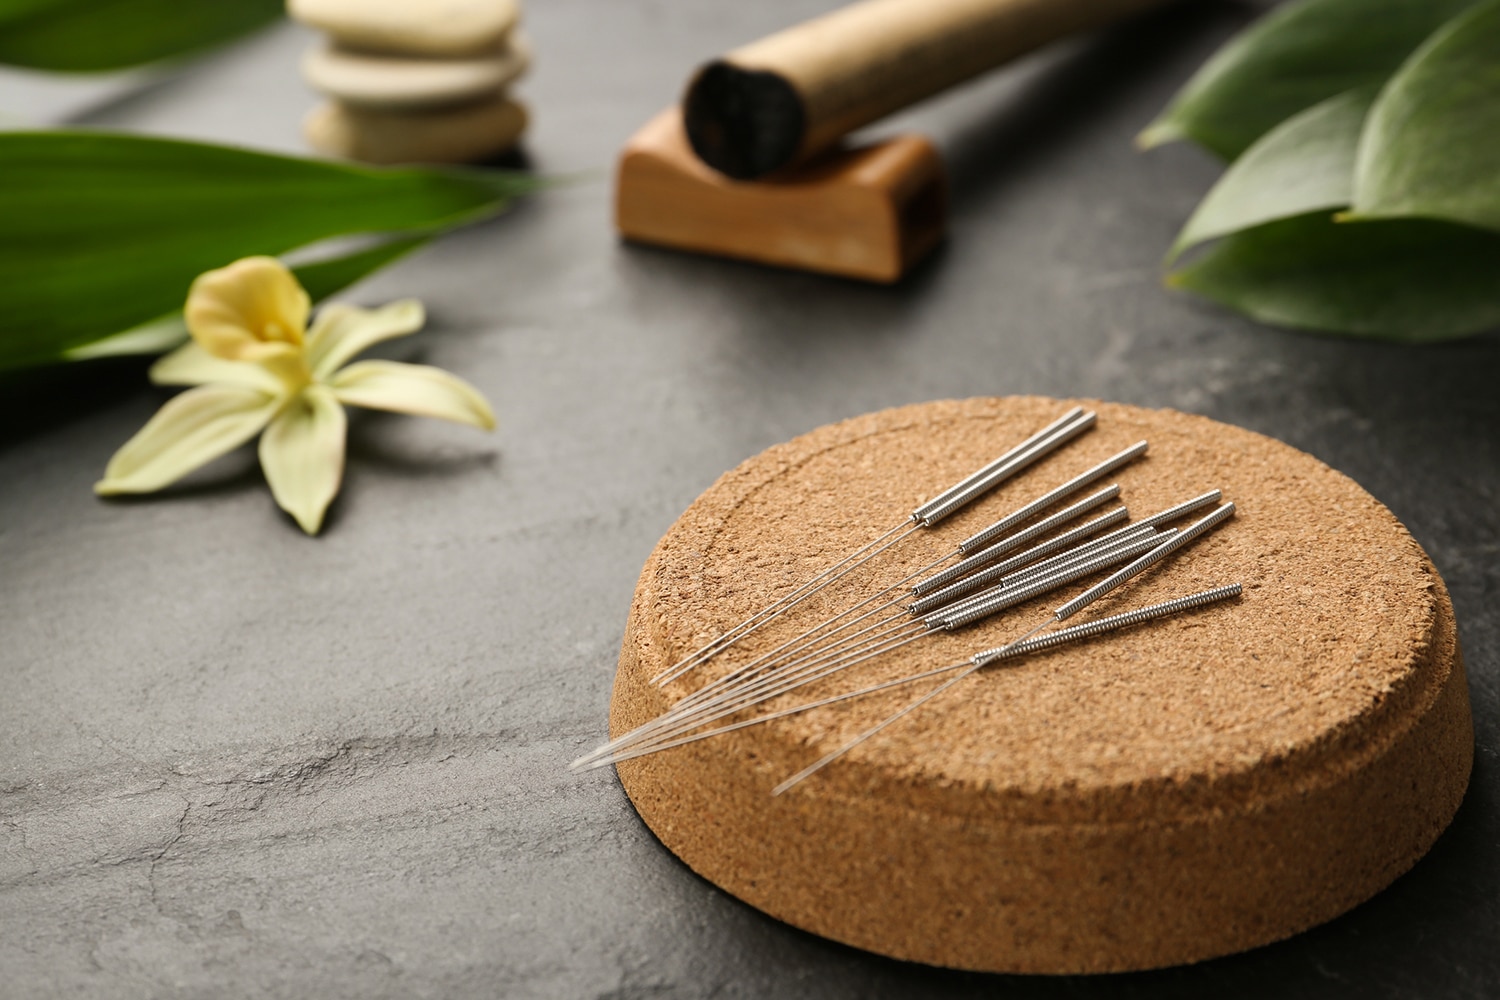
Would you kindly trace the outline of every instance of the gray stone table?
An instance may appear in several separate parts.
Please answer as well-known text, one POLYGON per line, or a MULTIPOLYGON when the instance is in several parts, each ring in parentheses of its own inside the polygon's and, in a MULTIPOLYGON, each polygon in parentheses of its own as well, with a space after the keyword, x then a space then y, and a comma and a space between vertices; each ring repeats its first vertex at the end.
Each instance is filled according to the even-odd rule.
MULTIPOLYGON (((429 333, 392 352, 461 372, 494 399, 502 425, 497 436, 430 421, 366 415, 353 424, 346 486, 321 539, 306 539, 274 507, 249 454, 230 456, 160 498, 103 503, 89 492, 110 454, 163 400, 134 361, 7 380, 0 407, 0 995, 118 997, 1265 997, 1456 998, 1500 995, 1500 550, 1500 343, 1493 336, 1421 351, 1274 331, 1160 289, 1158 258, 1217 168, 1190 148, 1137 154, 1129 140, 1204 56, 1255 12, 1249 5, 1204 1, 1051 50, 890 122, 932 134, 952 166, 956 212, 948 246, 900 288, 881 288, 620 245, 610 232, 607 167, 633 128, 673 99, 696 61, 830 6, 827 0, 733 4, 703 0, 535 0, 527 14, 539 64, 523 91, 537 114, 528 149, 539 171, 597 173, 433 246, 353 291, 365 304, 417 295, 433 315, 429 333), (1452 827, 1414 871, 1353 913, 1284 943, 1193 967, 1119 977, 1042 979, 962 974, 894 962, 810 937, 757 913, 690 874, 641 825, 612 775, 570 776, 564 763, 602 737, 614 660, 635 578, 654 541, 716 475, 764 447, 831 420, 920 399, 1011 393, 1083 395, 1198 412, 1281 438, 1353 476, 1401 517, 1439 565, 1457 607, 1476 714, 1478 749, 1472 788, 1452 827)), ((6 115, 299 150, 298 119, 314 101, 295 74, 308 34, 287 24, 141 89, 7 77, 0 88, 6 115)))

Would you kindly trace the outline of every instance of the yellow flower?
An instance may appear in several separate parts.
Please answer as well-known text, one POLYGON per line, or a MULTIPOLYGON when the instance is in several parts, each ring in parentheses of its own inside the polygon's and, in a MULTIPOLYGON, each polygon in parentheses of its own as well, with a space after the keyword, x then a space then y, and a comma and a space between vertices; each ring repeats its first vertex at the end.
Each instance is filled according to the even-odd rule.
POLYGON ((341 482, 345 447, 345 404, 439 418, 493 430, 495 419, 484 397, 468 383, 433 367, 376 360, 347 363, 375 343, 416 332, 425 321, 422 305, 406 299, 372 311, 336 303, 322 308, 309 329, 310 300, 291 272, 275 258, 251 257, 200 276, 191 287, 184 313, 192 341, 156 362, 149 375, 156 384, 195 386, 173 398, 113 456, 95 490, 100 495, 155 492, 261 433, 258 456, 276 501, 308 534, 316 534, 341 482))

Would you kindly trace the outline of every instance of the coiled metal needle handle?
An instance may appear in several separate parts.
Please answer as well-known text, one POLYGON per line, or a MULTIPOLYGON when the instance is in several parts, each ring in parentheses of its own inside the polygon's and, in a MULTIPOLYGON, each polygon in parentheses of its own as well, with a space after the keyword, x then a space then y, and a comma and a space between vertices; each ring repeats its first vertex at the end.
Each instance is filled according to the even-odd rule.
POLYGON ((984 651, 974 656, 972 661, 978 666, 1038 651, 1175 614, 1187 610, 1238 596, 1242 593, 1242 584, 1235 583, 1079 625, 1043 636, 984 651))
MULTIPOLYGON (((999 563, 915 600, 907 606, 908 613, 919 616, 953 603, 962 597, 1003 581, 1015 572, 1005 563, 999 563)), ((1034 567, 1038 573, 1043 575, 1073 561, 1102 553, 1109 545, 1096 546, 1086 543, 1073 551, 1060 556, 1056 562, 1049 560, 1034 567)), ((1133 536, 1149 533, 1153 536, 1157 534, 1154 529, 1147 527, 1136 528, 1133 536)), ((1119 508, 1120 520, 1124 520, 1125 508, 1119 508)))
POLYGON ((1056 619, 1060 622, 1134 577, 1210 531, 1234 515, 1236 508, 1234 502, 1229 502, 1184 530, 1174 537, 1151 550, 1074 599, 1058 608, 1056 612, 1056 619))
POLYGON ((1060 420, 1025 443, 914 511, 911 518, 925 527, 932 527, 996 487, 1001 483, 1093 427, 1098 418, 1091 410, 1071 420, 1060 420))
POLYGON ((1148 448, 1148 442, 1143 440, 1098 464, 1010 515, 959 543, 958 548, 962 554, 967 555, 985 546, 1041 511, 1123 466, 1146 452, 1148 448))
POLYGON ((1125 560, 1139 553, 1146 552, 1157 542, 1155 538, 1147 537, 1118 549, 1103 553, 1086 562, 1030 582, 1024 582, 1018 587, 1003 590, 990 597, 960 603, 957 607, 936 612, 920 621, 951 631, 1042 595, 1090 575, 1102 568, 1125 560))
POLYGON ((1083 407, 1075 406, 1053 422, 991 462, 920 506, 911 515, 912 520, 925 523, 929 512, 944 504, 953 497, 963 492, 1021 454, 1033 448, 1082 416, 1084 412, 1083 407))
MULTIPOLYGON (((1093 551, 1128 536, 1138 535, 1143 529, 1161 526, 1203 507, 1216 504, 1222 497, 1221 491, 1215 489, 1201 495, 1094 540, 1087 548, 1093 551)), ((1028 574, 1057 564, 1063 557, 1059 555, 1044 562, 1029 560, 1015 563, 1011 569, 1024 568, 1022 573, 1006 572, 1005 576, 1018 576, 1028 574)))
MULTIPOLYGON (((990 564, 1041 536, 1095 508, 1118 497, 1120 490, 1118 485, 1112 485, 1022 531, 969 556, 953 566, 932 575, 912 585, 910 589, 914 595, 919 597, 938 589, 990 564)), ((1129 517, 1126 508, 1121 507, 1103 518, 1072 530, 1062 537, 1065 541, 1055 539, 1043 545, 1054 545, 1048 552, 1060 551, 1075 541, 1129 517)), ((1033 561, 1043 556, 1034 554, 1029 558, 1033 561)))

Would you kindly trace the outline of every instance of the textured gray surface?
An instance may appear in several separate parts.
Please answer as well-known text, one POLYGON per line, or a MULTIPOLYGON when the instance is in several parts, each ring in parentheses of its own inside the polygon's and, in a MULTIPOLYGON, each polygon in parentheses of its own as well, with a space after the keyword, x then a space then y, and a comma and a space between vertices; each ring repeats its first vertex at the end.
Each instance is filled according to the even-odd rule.
MULTIPOLYGON (((1128 140, 1208 51, 1252 13, 1246 6, 1207 2, 1045 54, 904 117, 939 140, 955 174, 956 218, 949 246, 905 286, 887 290, 622 246, 609 234, 609 187, 600 177, 542 197, 392 268, 354 293, 367 304, 413 294, 429 304, 432 329, 403 352, 461 373, 489 393, 503 424, 496 437, 433 422, 369 416, 354 422, 346 486, 322 539, 307 540, 274 508, 249 455, 232 456, 160 498, 106 504, 88 491, 112 450, 165 399, 131 362, 7 382, 0 417, 0 996, 571 997, 1223 996, 1472 997, 1500 995, 1500 611, 1500 443, 1500 340, 1413 350, 1274 332, 1161 291, 1156 260, 1216 168, 1186 148, 1137 155, 1128 140), (1282 438, 1351 475, 1394 509, 1436 560, 1454 595, 1469 666, 1479 743, 1473 787, 1452 828, 1410 875, 1357 911, 1289 942, 1193 968, 1100 979, 986 978, 899 964, 811 938, 757 914, 688 873, 642 827, 612 777, 572 778, 563 764, 602 735, 614 657, 636 574, 658 535, 718 473, 765 446, 833 419, 920 399, 1017 392, 1082 395, 1196 411, 1282 438)), ((696 60, 830 5, 825 0, 737 5, 690 0, 537 0, 528 12, 539 68, 524 89, 537 112, 530 153, 545 172, 605 168, 632 129, 671 99, 696 60)), ((85 113, 91 124, 297 150, 297 119, 313 100, 294 76, 305 34, 285 26, 161 84, 85 113)), ((0 84, 0 110, 53 120, 99 95, 13 79, 0 84)))

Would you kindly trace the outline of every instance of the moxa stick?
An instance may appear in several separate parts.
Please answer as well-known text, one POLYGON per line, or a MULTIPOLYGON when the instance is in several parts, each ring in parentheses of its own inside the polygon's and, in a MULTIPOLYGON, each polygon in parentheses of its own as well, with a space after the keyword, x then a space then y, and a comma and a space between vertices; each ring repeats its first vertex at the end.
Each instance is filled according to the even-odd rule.
POLYGON ((1099 26, 1155 4, 1161 0, 864 0, 735 50, 703 66, 691 82, 683 101, 684 124, 693 149, 706 164, 735 179, 754 179, 803 160, 832 145, 849 132, 1056 39, 1099 26))

